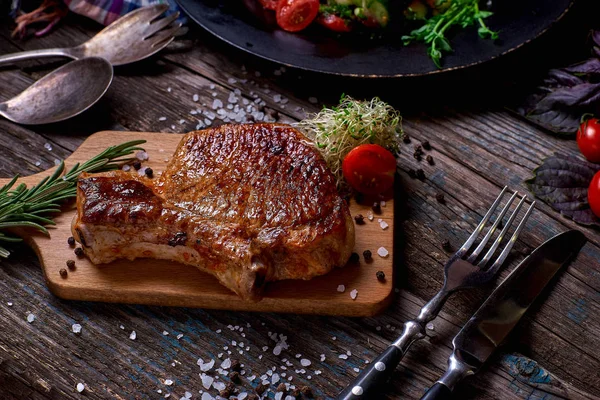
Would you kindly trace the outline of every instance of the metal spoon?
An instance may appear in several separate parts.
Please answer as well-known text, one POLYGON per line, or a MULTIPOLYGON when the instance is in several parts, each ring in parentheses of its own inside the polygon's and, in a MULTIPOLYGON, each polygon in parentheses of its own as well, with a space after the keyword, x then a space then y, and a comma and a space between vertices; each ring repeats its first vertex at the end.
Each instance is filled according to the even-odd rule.
POLYGON ((168 9, 168 4, 159 4, 135 10, 118 19, 86 42, 78 46, 70 48, 44 49, 28 51, 0 56, 0 65, 22 60, 61 56, 77 59, 88 57, 101 57, 106 59, 114 66, 131 63, 149 57, 168 45, 176 35, 181 33, 181 23, 172 23, 178 18, 179 12, 161 19, 156 19, 168 9))
POLYGON ((93 57, 70 62, 43 77, 17 96, 0 104, 0 115, 16 123, 28 125, 52 123, 70 118, 88 109, 102 97, 112 82, 113 70, 110 62, 98 57, 93 57))

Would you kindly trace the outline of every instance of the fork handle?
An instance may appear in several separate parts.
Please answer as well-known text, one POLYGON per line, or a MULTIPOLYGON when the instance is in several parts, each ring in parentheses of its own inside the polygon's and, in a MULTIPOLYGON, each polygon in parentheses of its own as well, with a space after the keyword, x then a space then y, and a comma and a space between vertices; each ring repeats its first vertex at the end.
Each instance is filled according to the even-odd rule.
POLYGON ((366 367, 357 378, 338 395, 337 400, 376 399, 381 397, 378 394, 387 380, 393 373, 397 366, 412 343, 417 340, 422 339, 425 335, 420 324, 415 321, 409 321, 404 324, 403 334, 381 354, 366 367))
POLYGON ((77 59, 76 58, 70 49, 64 49, 57 48, 53 49, 44 49, 32 50, 9 54, 0 56, 0 65, 9 64, 16 62, 25 60, 41 58, 46 57, 68 57, 73 59, 77 59))

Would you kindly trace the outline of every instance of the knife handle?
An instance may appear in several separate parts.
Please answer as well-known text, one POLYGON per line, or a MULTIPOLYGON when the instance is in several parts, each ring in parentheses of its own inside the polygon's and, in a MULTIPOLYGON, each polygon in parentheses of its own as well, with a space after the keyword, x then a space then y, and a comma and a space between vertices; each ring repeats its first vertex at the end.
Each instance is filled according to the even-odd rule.
POLYGON ((446 386, 440 382, 436 382, 434 386, 433 386, 426 392, 424 396, 421 397, 421 400, 450 400, 452 397, 452 391, 446 386))
POLYGON ((398 347, 391 345, 378 357, 367 366, 355 380, 338 395, 337 400, 375 399, 379 398, 378 393, 389 378, 393 373, 403 356, 403 352, 398 347))

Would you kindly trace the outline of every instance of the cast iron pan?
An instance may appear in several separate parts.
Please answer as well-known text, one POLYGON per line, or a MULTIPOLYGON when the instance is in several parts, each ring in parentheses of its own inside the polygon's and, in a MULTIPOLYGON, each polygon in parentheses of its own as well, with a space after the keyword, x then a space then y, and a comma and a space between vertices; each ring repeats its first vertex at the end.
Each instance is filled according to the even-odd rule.
POLYGON ((269 19, 269 14, 262 15, 259 10, 253 13, 249 10, 256 6, 255 0, 177 0, 183 10, 196 22, 205 29, 226 42, 251 54, 291 67, 328 74, 363 77, 396 77, 426 75, 462 68, 490 60, 509 52, 538 37, 569 10, 574 0, 494 0, 491 9, 495 14, 486 21, 489 27, 500 32, 500 39, 494 42, 478 38, 476 27, 451 32, 450 37, 454 52, 445 55, 441 69, 437 68, 426 54, 426 46, 421 44, 403 46, 400 39, 402 31, 410 28, 397 23, 385 33, 374 38, 367 35, 335 35, 318 26, 311 27, 303 32, 294 34, 278 29, 269 19))

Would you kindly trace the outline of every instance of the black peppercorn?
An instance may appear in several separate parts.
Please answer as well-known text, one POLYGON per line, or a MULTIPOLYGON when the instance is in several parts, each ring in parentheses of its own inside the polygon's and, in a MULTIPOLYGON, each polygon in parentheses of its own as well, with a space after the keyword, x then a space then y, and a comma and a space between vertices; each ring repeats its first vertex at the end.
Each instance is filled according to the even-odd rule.
POLYGON ((357 253, 353 252, 350 257, 349 262, 349 263, 354 264, 360 263, 359 262, 359 255, 357 253))
POLYGON ((422 169, 418 169, 416 172, 416 177, 420 180, 425 180, 425 174, 423 170, 422 169))
POLYGON ((84 252, 82 248, 78 247, 79 248, 75 248, 74 253, 77 257, 82 257, 84 256, 84 252))
POLYGON ((368 262, 372 260, 372 252, 370 250, 365 250, 363 253, 364 260, 368 262))
POLYGON ((436 199, 439 203, 444 204, 445 202, 445 197, 443 193, 436 194, 436 199))
POLYGON ((354 216, 355 222, 360 225, 364 224, 364 216, 361 214, 356 214, 358 215, 354 216))
POLYGON ((235 371, 231 371, 233 372, 230 372, 229 377, 232 382, 239 383, 240 381, 240 377, 239 372, 235 371))
POLYGON ((139 170, 141 167, 141 162, 139 161, 135 161, 133 164, 133 166, 135 170, 139 170))
POLYGON ((71 270, 73 270, 75 267, 75 261, 73 260, 68 260, 66 263, 67 267, 71 270))
POLYGON ((256 386, 255 390, 257 394, 262 395, 265 391, 266 390, 265 386, 261 383, 260 383, 256 386))
POLYGON ((431 150, 431 146, 429 141, 425 140, 422 144, 423 149, 427 150, 431 150))
POLYGON ((74 237, 70 236, 67 240, 68 245, 72 247, 75 246, 75 241, 74 237))
POLYGON ((374 202, 372 206, 372 209, 375 213, 380 214, 381 212, 381 206, 379 202, 374 202))
POLYGON ((410 143, 411 141, 411 140, 408 134, 404 134, 403 137, 403 142, 406 143, 410 143))
POLYGON ((378 281, 383 282, 385 281, 385 273, 382 271, 378 271, 376 272, 376 276, 378 280, 378 281))
POLYGON ((241 371, 241 365, 239 361, 235 359, 233 360, 232 360, 230 368, 233 371, 237 371, 237 372, 241 371))
POLYGON ((146 168, 144 172, 147 177, 152 178, 153 176, 153 170, 150 168, 146 168))
POLYGON ((426 157, 426 161, 431 165, 434 165, 434 161, 432 156, 431 155, 427 155, 426 157))
POLYGON ((443 241, 442 244, 443 249, 447 251, 451 251, 452 249, 452 247, 448 239, 447 239, 443 241))
POLYGON ((307 386, 302 386, 300 389, 301 393, 307 397, 312 397, 313 395, 311 388, 307 386))
POLYGON ((66 269, 63 268, 59 270, 60 276, 63 278, 67 278, 68 273, 66 269))

